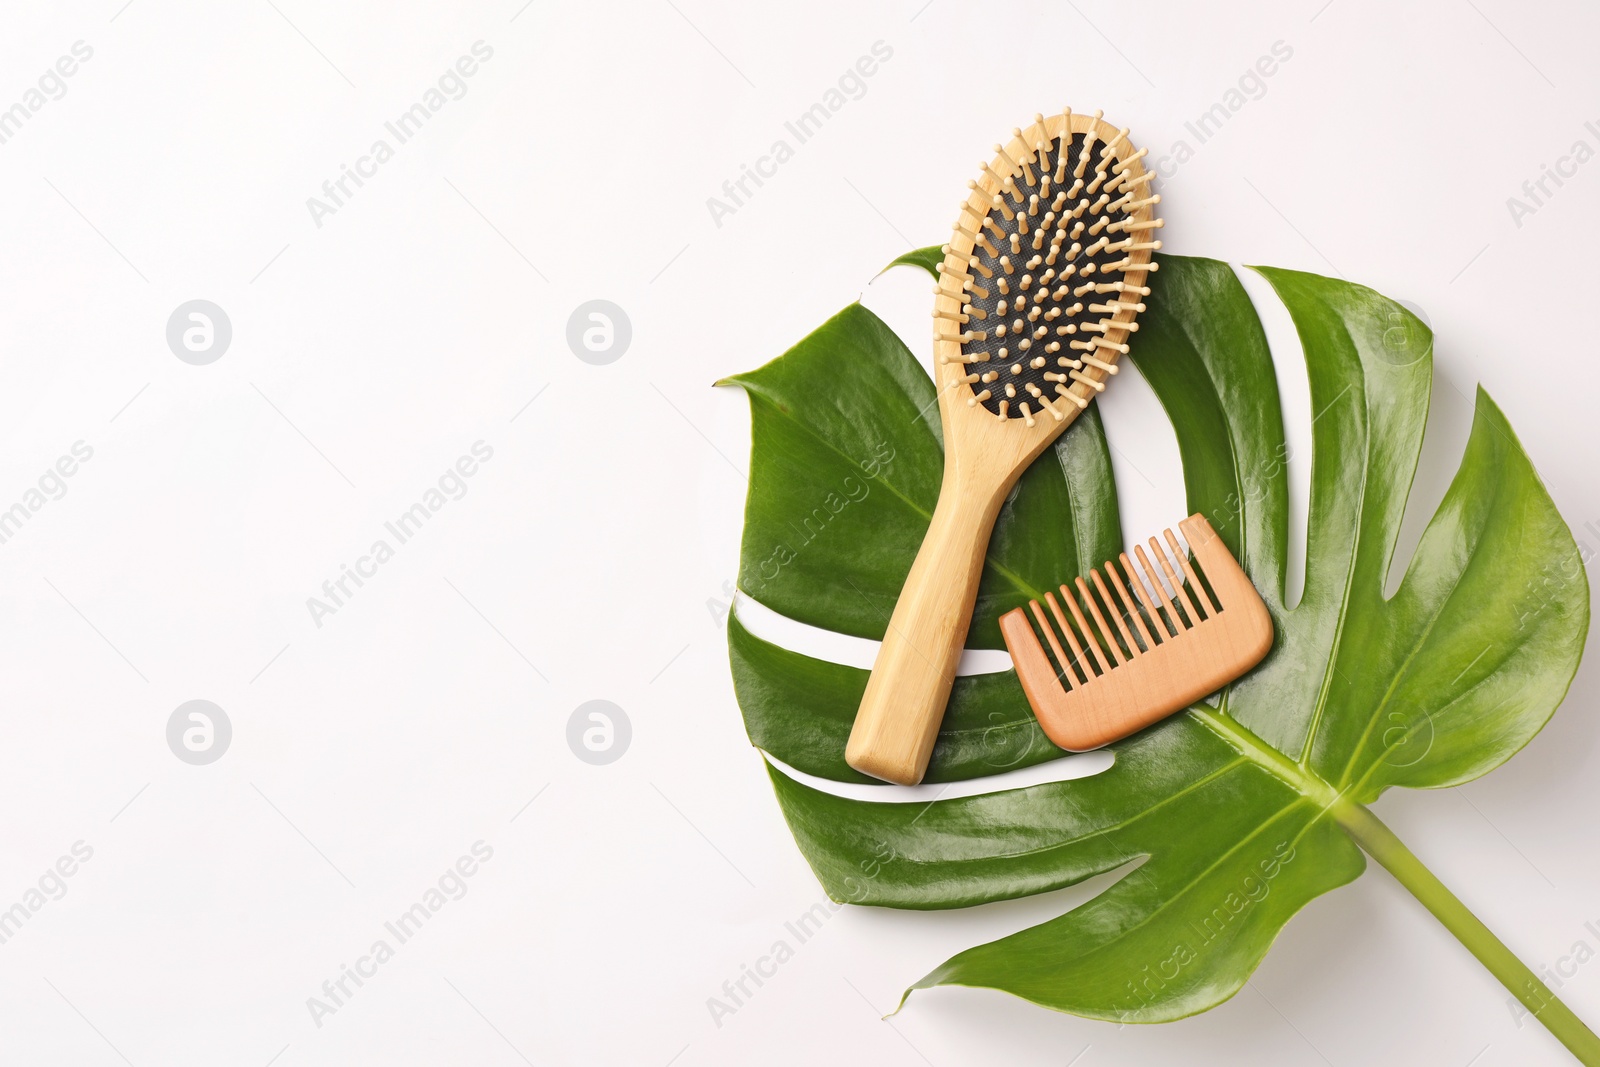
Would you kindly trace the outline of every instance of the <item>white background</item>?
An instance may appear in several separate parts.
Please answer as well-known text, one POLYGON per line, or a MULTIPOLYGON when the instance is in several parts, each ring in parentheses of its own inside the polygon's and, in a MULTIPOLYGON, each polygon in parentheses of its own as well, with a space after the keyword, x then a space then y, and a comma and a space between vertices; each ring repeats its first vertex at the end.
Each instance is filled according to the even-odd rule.
MULTIPOLYGON (((720 1028, 705 1004, 823 894, 791 841, 733 700, 718 613, 735 572, 749 442, 744 397, 710 382, 768 360, 858 295, 925 352, 928 280, 912 270, 873 277, 898 252, 941 241, 988 146, 1038 111, 1102 108, 1159 158, 1187 140, 1195 155, 1164 181, 1167 250, 1342 274, 1422 307, 1437 330, 1436 403, 1401 563, 1457 462, 1478 381, 1501 403, 1579 538, 1598 548, 1591 298, 1599 164, 1588 165, 1518 227, 1505 202, 1599 121, 1592 10, 1486 0, 1394 5, 1368 0, 1212 5, 741 4, 704 0, 580 4, 104 1, 10 6, 0 44, 0 108, 82 39, 94 55, 0 151, 0 509, 12 505, 79 439, 94 456, 0 551, 2 909, 81 839, 94 855, 0 952, 0 1026, 6 1063, 107 1065, 928 1063, 933 1064, 1561 1064, 1571 1060, 1538 1026, 1516 1026, 1503 990, 1380 869, 1294 918, 1246 990, 1213 1012, 1175 1025, 1115 1029, 981 990, 935 989, 883 1023, 901 988, 957 950, 1057 915, 1100 885, 953 914, 841 911, 720 1028), (455 900, 318 1028, 305 1004, 479 839, 495 851, 455 900), (454 500, 319 629, 305 605, 479 439, 495 452, 454 500), (305 205, 479 39, 495 50, 467 87, 319 229, 305 205), (881 39, 893 52, 865 88, 720 227, 705 205, 881 39), (217 302, 233 321, 232 347, 209 367, 180 363, 164 340, 168 314, 194 297, 217 302), (164 740, 172 709, 195 697, 216 701, 233 721, 232 747, 209 767, 180 763, 164 740), (593 297, 626 309, 634 341, 611 366, 581 363, 564 341, 568 314, 593 297), (626 709, 633 744, 610 766, 583 764, 565 743, 572 709, 598 697, 626 709), (1293 56, 1203 145, 1186 128, 1280 40, 1293 56)), ((1587 664, 1553 724, 1507 767, 1462 790, 1384 797, 1376 810, 1528 962, 1552 966, 1600 920, 1595 670, 1587 664)), ((1145 534, 1183 513, 1177 457, 1147 390, 1129 374, 1105 400, 1129 531, 1145 534)), ((1580 1015, 1600 1023, 1600 964, 1586 965, 1560 991, 1580 1015)), ((1284 400, 1302 436, 1307 416, 1289 345, 1284 400)))

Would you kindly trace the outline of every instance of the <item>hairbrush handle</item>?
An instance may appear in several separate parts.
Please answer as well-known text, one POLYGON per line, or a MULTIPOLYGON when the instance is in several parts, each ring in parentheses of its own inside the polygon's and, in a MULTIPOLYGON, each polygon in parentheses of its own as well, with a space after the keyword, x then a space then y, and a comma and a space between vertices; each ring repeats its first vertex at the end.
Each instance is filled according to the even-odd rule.
POLYGON ((990 534, 1008 485, 996 492, 972 493, 947 484, 941 493, 927 533, 899 596, 862 699, 845 752, 848 765, 865 774, 902 785, 918 784, 926 771, 970 624, 990 534))
POLYGON ((846 750, 848 765, 870 776, 905 785, 920 783, 932 753, 971 618, 992 526, 1006 493, 1021 474, 1105 388, 1136 331, 1158 242, 1143 239, 1164 225, 1150 210, 1161 199, 1146 188, 1156 175, 1140 163, 1149 150, 1132 148, 1127 129, 1066 109, 1013 134, 969 190, 939 265, 934 305, 934 376, 945 450, 944 478, 930 527, 900 594, 864 693, 846 750))

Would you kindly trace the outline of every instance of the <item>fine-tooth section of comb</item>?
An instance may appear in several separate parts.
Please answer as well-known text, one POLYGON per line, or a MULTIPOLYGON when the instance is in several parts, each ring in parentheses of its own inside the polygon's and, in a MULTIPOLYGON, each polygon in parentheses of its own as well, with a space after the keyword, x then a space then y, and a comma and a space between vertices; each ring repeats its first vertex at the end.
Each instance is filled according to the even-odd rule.
POLYGON ((1071 751, 1087 751, 1131 734, 1223 687, 1257 664, 1272 646, 1271 618, 1257 591, 1203 516, 1196 514, 1178 524, 1187 548, 1170 529, 1163 531, 1164 545, 1154 537, 1133 547, 1134 559, 1125 552, 1067 586, 1002 616, 1000 626, 1023 689, 1044 731, 1056 745, 1071 751))

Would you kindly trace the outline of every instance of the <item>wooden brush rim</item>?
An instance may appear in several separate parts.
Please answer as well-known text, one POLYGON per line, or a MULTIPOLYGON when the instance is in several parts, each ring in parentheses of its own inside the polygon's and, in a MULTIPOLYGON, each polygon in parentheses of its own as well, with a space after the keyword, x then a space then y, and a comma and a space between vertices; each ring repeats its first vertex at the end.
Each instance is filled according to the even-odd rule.
MULTIPOLYGON (((1083 408, 1062 398, 1066 417, 1058 422, 1043 411, 1030 428, 1023 418, 1000 417, 980 406, 968 407, 966 401, 972 387, 960 380, 967 372, 960 359, 962 326, 951 318, 934 318, 935 377, 948 452, 969 445, 990 449, 998 446, 1018 463, 1032 458, 1071 424, 1083 408), (998 428, 1005 436, 983 431, 998 428)), ((1120 139, 1111 157, 1120 164, 1139 154, 1122 130, 1105 121, 1097 111, 1093 116, 1069 111, 1039 118, 1006 141, 965 201, 960 222, 977 233, 992 201, 1004 193, 993 175, 1015 174, 1012 160, 1033 156, 1033 144, 1092 132, 1098 145, 1120 139)), ((944 261, 945 277, 968 272, 967 262, 974 253, 975 240, 959 229, 954 229, 944 261)), ((1122 273, 1122 280, 1132 286, 1145 286, 1152 254, 1150 249, 1129 251, 1132 268, 1122 273)), ((935 298, 935 314, 960 315, 963 302, 959 289, 954 295, 941 282, 935 298)), ((1137 312, 1123 308, 1111 318, 1106 340, 1126 344, 1131 331, 1117 326, 1132 323, 1137 312)), ((1069 390, 1083 401, 1092 401, 1099 391, 1076 379, 1069 390)), ((1111 373, 1090 363, 1080 373, 1103 385, 1111 373)), ((1141 156, 1127 165, 1130 181, 1139 179, 1146 173, 1141 156)), ((1154 219, 1153 205, 1145 205, 1129 217, 1140 222, 1154 219)), ((1096 357, 1114 366, 1119 352, 1100 348, 1096 357)))

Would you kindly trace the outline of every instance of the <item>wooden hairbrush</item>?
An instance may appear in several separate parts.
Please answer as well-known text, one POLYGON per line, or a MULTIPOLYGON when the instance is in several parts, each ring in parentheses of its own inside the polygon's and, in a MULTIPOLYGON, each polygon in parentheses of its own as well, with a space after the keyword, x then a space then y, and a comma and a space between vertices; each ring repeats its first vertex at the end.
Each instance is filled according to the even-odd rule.
POLYGON ((1273 644, 1271 616, 1250 581, 1203 516, 1196 514, 1178 524, 1199 568, 1200 577, 1170 529, 1163 531, 1170 556, 1153 536, 1148 542, 1160 568, 1153 567, 1142 546, 1135 545, 1138 567, 1122 552, 1121 571, 1110 560, 1103 564, 1111 585, 1095 570, 1060 589, 1061 601, 1046 593, 1049 616, 1036 600, 1001 617, 999 624, 1022 687, 1047 737, 1070 752, 1097 748, 1143 728, 1223 687, 1259 663, 1273 644))
POLYGON ((1147 149, 1133 150, 1125 130, 1068 109, 1014 133, 970 187, 939 269, 934 315, 935 381, 945 444, 944 478, 930 527, 903 586, 860 705, 846 751, 847 763, 865 774, 904 785, 920 782, 930 757, 973 611, 990 533, 999 509, 1020 474, 1103 389, 1134 330, 1157 242, 1145 238, 1161 225, 1142 162, 1147 149))

